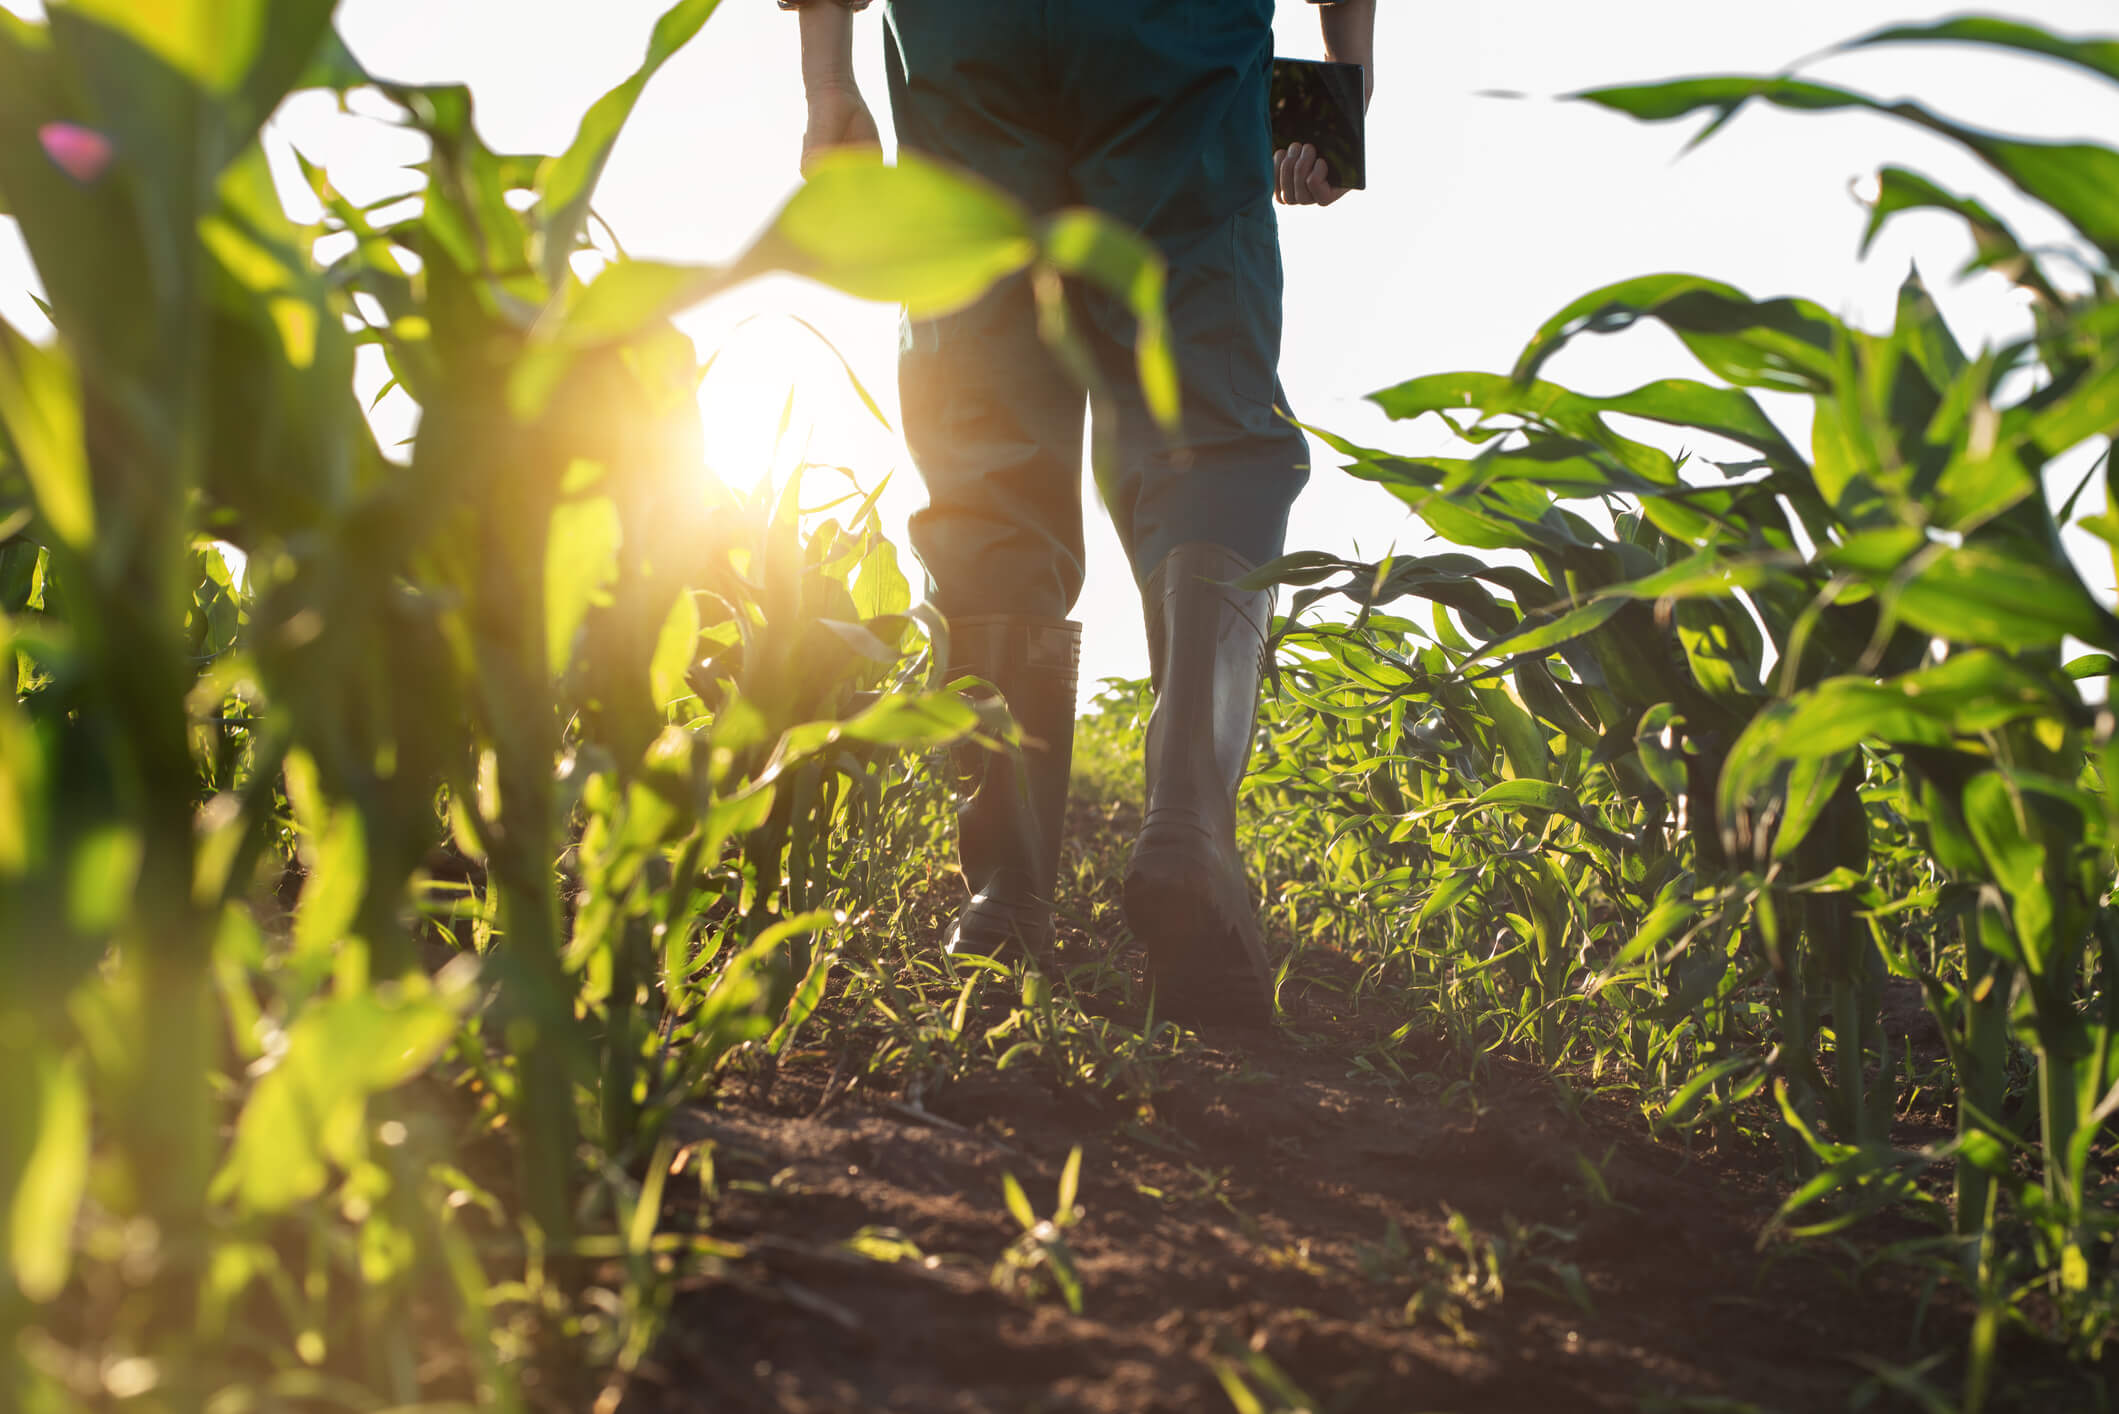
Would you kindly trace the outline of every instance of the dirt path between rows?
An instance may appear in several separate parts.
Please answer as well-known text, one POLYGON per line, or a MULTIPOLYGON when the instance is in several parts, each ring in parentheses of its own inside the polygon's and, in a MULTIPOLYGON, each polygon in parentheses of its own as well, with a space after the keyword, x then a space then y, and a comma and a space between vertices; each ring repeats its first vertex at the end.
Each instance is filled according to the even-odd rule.
MULTIPOLYGON (((844 1094, 830 1055, 792 1057, 767 1086, 737 1087, 715 1107, 685 1116, 679 1138, 710 1147, 719 1192, 711 1227, 750 1255, 678 1293, 666 1334, 626 1393, 626 1411, 1008 1411, 1170 1414, 1237 1409, 1224 1381, 1238 1381, 1263 1410, 1565 1414, 1569 1411, 1885 1410, 1920 1407, 1875 1385, 1875 1362, 1904 1367, 1958 1346, 1966 1316, 1948 1295, 1928 1305, 1905 1267, 1863 1264, 1826 1248, 1756 1244, 1779 1195, 1765 1163, 1689 1155, 1613 1104, 1566 1112, 1544 1075, 1504 1059, 1489 1061, 1473 1086, 1443 1046, 1407 1065, 1414 1081, 1389 1088, 1349 1067, 1380 1022, 1321 1016, 1288 1033, 1209 1043, 1169 1062, 1149 1120, 1055 1085, 1040 1066, 982 1071, 922 1100, 844 1094), (1003 1173, 1013 1173, 1044 1218, 1071 1147, 1081 1145, 1080 1222, 1063 1234, 1079 1265, 1083 1310, 1071 1315, 1049 1281, 1039 1295, 1003 1295, 989 1279, 995 1260, 1023 1234, 1003 1202, 1003 1173)), ((2067 1371, 2041 1352, 2017 1350, 1997 1407, 2062 1413, 2100 1408, 2095 1373, 2067 1371)), ((1952 1391, 1954 1358, 1927 1376, 1952 1391)), ((665 1221, 689 1226, 681 1195, 665 1221)))

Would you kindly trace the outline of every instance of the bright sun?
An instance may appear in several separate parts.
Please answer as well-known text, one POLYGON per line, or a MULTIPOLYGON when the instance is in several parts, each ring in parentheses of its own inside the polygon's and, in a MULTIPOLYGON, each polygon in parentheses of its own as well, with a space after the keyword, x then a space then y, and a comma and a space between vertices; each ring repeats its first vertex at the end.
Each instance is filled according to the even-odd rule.
MULTIPOLYGON (((901 455, 894 432, 864 400, 845 364, 820 332, 794 315, 759 312, 693 333, 702 363, 708 365, 699 390, 707 471, 731 487, 749 487, 768 474, 777 480, 801 464, 852 467, 870 472, 893 465, 901 455)), ((885 397, 890 390, 870 388, 871 397, 885 397)))

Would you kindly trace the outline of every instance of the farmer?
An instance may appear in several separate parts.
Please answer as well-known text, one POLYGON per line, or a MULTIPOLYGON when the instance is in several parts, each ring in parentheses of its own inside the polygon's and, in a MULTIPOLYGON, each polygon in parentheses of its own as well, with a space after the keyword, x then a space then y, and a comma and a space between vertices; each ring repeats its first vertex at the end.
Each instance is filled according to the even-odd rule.
MULTIPOLYGON (((892 0, 887 8, 889 97, 900 144, 976 172, 1039 213, 1085 203, 1152 238, 1169 262, 1167 308, 1181 377, 1183 429, 1173 442, 1148 416, 1133 372, 1132 323, 1113 300, 1085 293, 1074 319, 1116 404, 1118 457, 1102 493, 1142 591, 1156 703, 1147 731, 1145 820, 1123 884, 1126 920, 1148 951, 1162 1014, 1197 1022, 1256 1022, 1270 1017, 1270 972, 1235 836, 1235 799, 1251 743, 1273 595, 1230 585, 1282 551, 1289 510, 1307 475, 1305 440, 1277 411, 1283 282, 1272 202, 1327 205, 1343 194, 1309 147, 1272 152, 1267 116, 1274 0, 892 0)), ((965 779, 958 849, 971 897, 948 940, 952 952, 1048 949, 1071 754, 1081 625, 1068 619, 1084 581, 1081 486, 1085 393, 1040 340, 1028 282, 1018 277, 962 313, 906 325, 899 364, 905 436, 930 496, 911 533, 951 632, 952 668, 999 686, 1027 738, 1024 767, 988 753, 965 779)), ((778 0, 800 14, 808 119, 803 154, 879 139, 852 72, 852 14, 869 0, 778 0)), ((1329 58, 1371 66, 1375 0, 1339 0, 1320 10, 1329 58)))

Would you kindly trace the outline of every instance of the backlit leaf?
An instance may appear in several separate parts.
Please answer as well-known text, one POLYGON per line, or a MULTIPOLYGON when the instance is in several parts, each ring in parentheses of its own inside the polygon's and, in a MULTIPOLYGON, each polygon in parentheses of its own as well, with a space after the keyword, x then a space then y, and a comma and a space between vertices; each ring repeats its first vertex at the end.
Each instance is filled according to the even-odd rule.
POLYGON ((1164 427, 1177 427, 1181 414, 1178 375, 1164 312, 1166 269, 1162 256, 1151 243, 1100 212, 1073 208, 1049 219, 1042 234, 1044 258, 1063 272, 1089 279, 1120 300, 1137 320, 1135 343, 1137 370, 1146 406, 1164 427))
POLYGON ((413 985, 391 1000, 371 992, 313 1002, 290 1027, 283 1056, 258 1081, 243 1106, 226 1164, 215 1180, 216 1195, 257 1213, 279 1213, 322 1192, 334 1165, 345 1167, 365 1151, 366 1101, 370 1095, 394 1088, 428 1067, 453 1037, 459 1024, 454 1010, 425 985, 413 985))
POLYGON ((73 369, 61 351, 39 348, 0 320, 0 421, 31 486, 39 512, 55 534, 77 551, 86 552, 95 536, 96 520, 85 447, 80 396, 73 369))
POLYGON ((1998 17, 1971 15, 1925 24, 1891 25, 1845 43, 1841 48, 1849 50, 1893 43, 1957 43, 1995 47, 2054 59, 2119 82, 2119 40, 2098 36, 2074 37, 2061 35, 2032 25, 1998 17))
POLYGON ((618 137, 646 87, 662 66, 695 37, 717 8, 721 0, 679 0, 656 20, 644 60, 632 75, 597 101, 585 114, 567 151, 551 161, 539 177, 539 193, 542 205, 545 279, 556 289, 565 279, 567 261, 574 252, 596 186, 618 137))
POLYGON ((1927 633, 1960 643, 1997 647, 2014 651, 2054 646, 2070 635, 2107 650, 2119 650, 2119 622, 2091 598, 2076 575, 2065 565, 1986 545, 1970 545, 1944 550, 1900 589, 1891 604, 1906 622, 1927 633))
POLYGON ((35 1093, 27 1158, 15 1178, 8 1217, 9 1263, 22 1294, 35 1304, 55 1299, 66 1286, 75 1244, 75 1222, 87 1181, 90 1157, 90 1106, 88 1089, 79 1058, 44 1053, 35 1058, 32 1073, 10 1083, 24 1083, 35 1093))
POLYGON ((2056 209, 2110 259, 2119 259, 2119 151, 2091 143, 2034 141, 1992 134, 1958 125, 1913 102, 1884 102, 1853 91, 1786 77, 1716 76, 1666 83, 1584 91, 1572 96, 1648 121, 1663 121, 1706 111, 1716 116, 1697 142, 1716 131, 1747 103, 1758 101, 1801 111, 1864 109, 1900 118, 1949 139, 1972 151, 2026 194, 2056 209))
POLYGON ((617 507, 610 496, 595 496, 562 503, 553 509, 546 555, 546 648, 550 670, 555 674, 564 672, 571 658, 575 639, 591 607, 608 599, 609 588, 617 576, 617 555, 623 532, 617 507))
POLYGON ((931 318, 963 306, 984 293, 995 282, 1026 267, 1039 250, 1033 228, 1024 210, 1000 191, 912 152, 901 153, 897 165, 885 166, 879 154, 845 150, 824 155, 813 164, 804 185, 775 221, 768 248, 784 267, 859 297, 904 304, 913 319, 931 318))

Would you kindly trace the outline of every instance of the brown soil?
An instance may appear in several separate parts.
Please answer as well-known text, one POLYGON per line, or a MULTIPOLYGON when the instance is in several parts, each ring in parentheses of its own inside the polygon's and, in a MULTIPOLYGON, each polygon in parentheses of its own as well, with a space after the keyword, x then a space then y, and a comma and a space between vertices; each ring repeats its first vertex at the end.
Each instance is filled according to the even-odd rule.
MULTIPOLYGON (((1965 1315, 1946 1291, 1924 1307, 1916 1273, 1824 1246, 1757 1245, 1780 1191, 1765 1159, 1703 1156, 1651 1139, 1629 1110, 1593 1103, 1568 1111, 1548 1077, 1503 1059, 1482 1063, 1471 1086, 1462 1062, 1440 1043, 1399 1054, 1410 1079, 1390 1087, 1351 1066, 1383 1023, 1315 1014, 1277 1035, 1215 1038, 1166 1062, 1151 1111, 1056 1086, 1049 1066, 983 1070, 916 1103, 846 1089, 831 1054, 790 1057, 774 1076, 686 1117, 679 1136, 711 1154, 718 1191, 711 1229, 749 1255, 678 1293, 664 1337, 626 1393, 627 1411, 1018 1411, 1144 1414, 1231 1410, 1218 1370, 1235 1372, 1269 1410, 1298 1407, 1266 1387, 1275 1370, 1326 1411, 1785 1411, 1918 1408, 1873 1386, 1876 1363, 1905 1367, 1960 1346, 1965 1315), (1003 1173, 1013 1173, 1045 1217, 1070 1147, 1082 1146, 1081 1221, 1066 1232, 1085 1288, 1081 1315, 1070 1314, 1049 1281, 1041 1292, 1004 1294, 989 1280, 995 1261, 1022 1233, 1003 1203, 1003 1173), (1498 1290, 1483 1287, 1449 1227, 1455 1212, 1484 1240, 1502 1240, 1498 1290), (888 1229, 911 1245, 890 1262, 843 1245, 865 1229, 888 1229)), ((2068 1412, 2106 1408, 2095 1372, 2071 1371, 2037 1350, 2017 1350, 1993 1408, 2068 1412)), ((1926 1378, 1955 1399, 1956 1362, 1946 1358, 1926 1378)), ((673 1197, 670 1227, 695 1220, 673 1197)))

